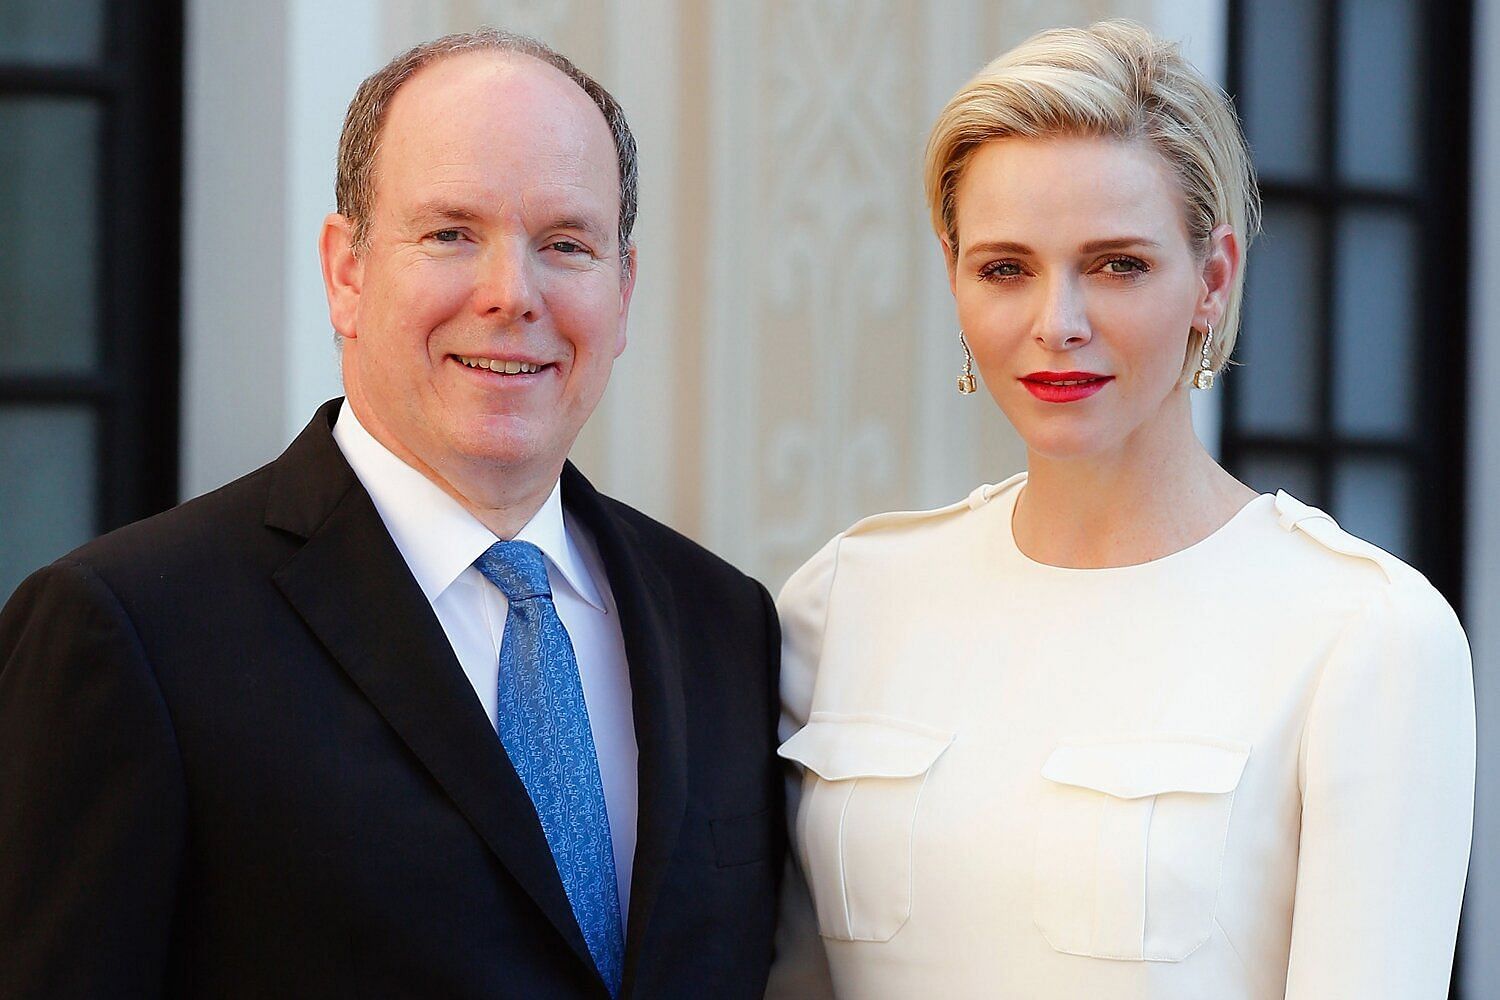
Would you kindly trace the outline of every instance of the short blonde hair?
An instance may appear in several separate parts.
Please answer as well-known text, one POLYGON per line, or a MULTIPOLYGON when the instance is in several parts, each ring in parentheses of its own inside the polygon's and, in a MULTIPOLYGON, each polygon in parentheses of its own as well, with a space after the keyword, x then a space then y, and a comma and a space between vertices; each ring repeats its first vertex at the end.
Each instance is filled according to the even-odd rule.
MULTIPOLYGON (((1259 226, 1259 197, 1246 143, 1230 99, 1182 56, 1177 45, 1158 38, 1135 22, 1111 19, 1083 29, 1065 28, 1042 31, 987 65, 949 101, 935 123, 926 149, 925 184, 934 230, 955 255, 958 250, 955 193, 966 166, 978 148, 989 141, 1010 137, 1043 138, 1062 135, 1098 136, 1149 143, 1162 155, 1183 191, 1186 228, 1194 255, 1206 259, 1212 229, 1227 222, 1238 238, 1242 252, 1219 327, 1214 332, 1211 363, 1216 370, 1226 363, 1236 340, 1244 276, 1245 253, 1259 226)), ((1200 336, 1192 337, 1188 357, 1195 360, 1201 348, 1200 336)))

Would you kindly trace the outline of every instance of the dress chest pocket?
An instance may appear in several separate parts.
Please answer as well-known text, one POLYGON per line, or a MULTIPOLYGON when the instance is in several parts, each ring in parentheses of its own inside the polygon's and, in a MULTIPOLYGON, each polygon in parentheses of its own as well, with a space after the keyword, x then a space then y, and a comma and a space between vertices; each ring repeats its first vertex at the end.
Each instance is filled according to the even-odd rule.
POLYGON ((1233 799, 1250 752, 1249 744, 1204 737, 1169 735, 1106 741, 1065 741, 1050 754, 1040 774, 1046 779, 1039 803, 1034 869, 1034 916, 1037 927, 1055 950, 1069 954, 1121 960, 1181 961, 1203 944, 1211 935, 1233 799))
POLYGON ((805 772, 796 823, 797 842, 813 897, 821 935, 837 940, 878 942, 890 940, 910 918, 912 900, 913 842, 923 792, 935 763, 953 740, 952 734, 914 723, 878 716, 814 712, 806 726, 783 744, 779 755, 802 764, 805 772))

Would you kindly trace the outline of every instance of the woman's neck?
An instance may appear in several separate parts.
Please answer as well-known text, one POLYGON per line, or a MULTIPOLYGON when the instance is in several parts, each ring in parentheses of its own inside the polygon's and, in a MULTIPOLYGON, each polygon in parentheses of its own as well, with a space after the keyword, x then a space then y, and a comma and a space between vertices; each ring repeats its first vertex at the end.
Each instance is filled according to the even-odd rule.
POLYGON ((1042 563, 1069 568, 1100 568, 1148 562, 1187 548, 1218 530, 1257 495, 1222 469, 1195 438, 1189 421, 1176 431, 1153 439, 1128 441, 1111 453, 1076 459, 1058 459, 1029 454, 1027 482, 1014 511, 1013 528, 1016 544, 1027 557, 1042 563))

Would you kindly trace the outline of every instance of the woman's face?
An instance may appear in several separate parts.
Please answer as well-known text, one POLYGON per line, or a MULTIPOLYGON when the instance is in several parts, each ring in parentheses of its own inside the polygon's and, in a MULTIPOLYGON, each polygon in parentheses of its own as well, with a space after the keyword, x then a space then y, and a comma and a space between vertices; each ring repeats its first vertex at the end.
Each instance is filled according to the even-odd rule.
POLYGON ((1191 419, 1183 370, 1191 329, 1219 322, 1238 250, 1227 226, 1214 230, 1207 261, 1196 258, 1188 242, 1181 191, 1163 158, 1147 144, 1092 137, 1061 137, 1044 139, 1007 138, 986 143, 972 157, 954 192, 959 249, 949 268, 960 322, 987 387, 1034 455, 1063 459, 1121 456, 1155 434, 1184 430, 1191 419))

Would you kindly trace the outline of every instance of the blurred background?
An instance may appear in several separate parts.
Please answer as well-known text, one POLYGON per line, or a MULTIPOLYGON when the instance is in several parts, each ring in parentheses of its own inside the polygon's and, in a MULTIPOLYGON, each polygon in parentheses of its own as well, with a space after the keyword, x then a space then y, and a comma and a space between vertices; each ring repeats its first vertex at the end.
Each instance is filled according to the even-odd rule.
POLYGON ((1500 393, 1500 254, 1500 0, 341 0, 0 0, 0 601, 32 570, 96 534, 213 488, 273 458, 340 384, 315 253, 319 221, 333 206, 334 152, 344 109, 358 82, 405 46, 486 23, 535 34, 566 52, 622 99, 641 145, 640 273, 629 346, 574 458, 596 484, 681 529, 775 587, 829 536, 868 512, 945 504, 1024 467, 1024 451, 986 395, 958 397, 956 318, 919 187, 925 131, 950 94, 987 60, 1039 28, 1127 15, 1182 43, 1189 56, 1237 98, 1266 196, 1265 236, 1251 251, 1246 321, 1234 370, 1195 401, 1199 434, 1235 473, 1260 491, 1283 487, 1422 569, 1460 612, 1473 644, 1480 724, 1480 809, 1453 996, 1497 996, 1500 906, 1500 393))

